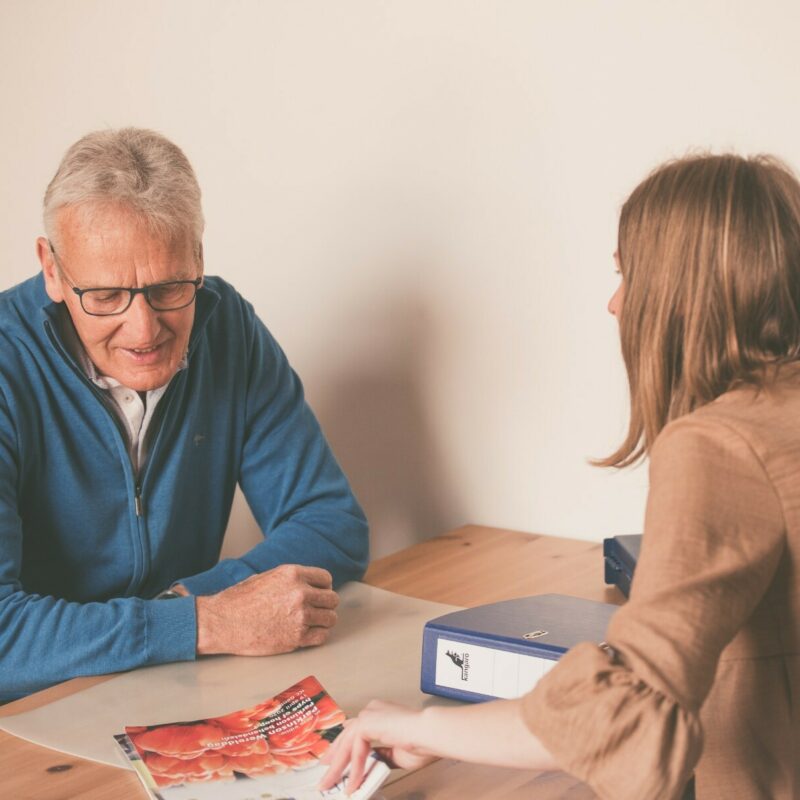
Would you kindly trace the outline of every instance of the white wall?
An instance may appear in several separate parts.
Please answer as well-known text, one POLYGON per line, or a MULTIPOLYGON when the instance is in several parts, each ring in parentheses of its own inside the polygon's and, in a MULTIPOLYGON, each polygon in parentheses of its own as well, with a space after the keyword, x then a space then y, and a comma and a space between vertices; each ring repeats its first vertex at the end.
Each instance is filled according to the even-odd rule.
MULTIPOLYGON (((157 128, 185 148, 205 190, 207 271, 229 278, 252 300, 304 379, 307 393, 372 520, 374 553, 380 555, 466 521, 591 539, 641 529, 647 470, 612 475, 587 466, 587 456, 607 454, 624 432, 626 391, 614 324, 604 307, 615 285, 612 259, 618 206, 639 179, 662 159, 696 148, 772 151, 800 166, 797 35, 800 13, 795 2, 602 2, 371 0, 296 2, 181 0, 4 0, 0 16, 0 289, 32 275, 41 195, 65 148, 89 129, 130 124, 157 128)), ((252 524, 239 507, 233 522, 241 535, 252 524)))

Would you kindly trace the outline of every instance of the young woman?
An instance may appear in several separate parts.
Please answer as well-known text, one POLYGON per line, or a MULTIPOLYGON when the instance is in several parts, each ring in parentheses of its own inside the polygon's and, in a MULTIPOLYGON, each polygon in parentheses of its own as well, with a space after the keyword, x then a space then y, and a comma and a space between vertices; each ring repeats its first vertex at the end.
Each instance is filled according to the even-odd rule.
POLYGON ((624 467, 647 455, 650 460, 650 485, 642 550, 630 599, 611 620, 605 647, 586 642, 572 649, 530 693, 517 700, 415 711, 375 701, 350 723, 328 755, 327 786, 350 764, 357 784, 369 745, 376 742, 398 767, 417 767, 438 756, 506 766, 564 769, 590 784, 600 797, 618 800, 679 799, 692 781, 699 800, 788 800, 800 797, 800 185, 787 167, 771 157, 745 159, 730 155, 689 158, 663 165, 638 186, 622 208, 617 257, 622 283, 608 306, 618 320, 630 387, 631 415, 627 438, 602 465, 624 467))

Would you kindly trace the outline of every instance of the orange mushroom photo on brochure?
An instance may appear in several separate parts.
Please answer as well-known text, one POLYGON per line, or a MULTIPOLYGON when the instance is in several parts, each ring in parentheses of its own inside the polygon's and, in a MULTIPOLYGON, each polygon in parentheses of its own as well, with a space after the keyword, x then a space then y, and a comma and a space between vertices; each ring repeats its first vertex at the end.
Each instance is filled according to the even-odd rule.
MULTIPOLYGON (((158 800, 204 800, 211 797, 227 800, 259 800, 264 797, 298 800, 345 797, 346 780, 324 793, 315 788, 326 769, 318 761, 342 730, 346 715, 315 678, 309 676, 270 699, 253 707, 210 719, 142 726, 129 726, 115 738, 152 797, 158 800)), ((389 768, 376 756, 371 760, 369 774, 363 785, 349 797, 365 799, 372 795, 388 774, 389 768)))

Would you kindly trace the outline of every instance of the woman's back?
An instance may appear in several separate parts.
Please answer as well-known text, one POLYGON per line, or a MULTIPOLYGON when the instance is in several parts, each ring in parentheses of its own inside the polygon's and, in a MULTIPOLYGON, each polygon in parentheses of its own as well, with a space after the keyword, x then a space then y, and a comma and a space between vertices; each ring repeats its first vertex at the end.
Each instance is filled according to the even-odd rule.
POLYGON ((703 749, 695 774, 698 800, 790 799, 800 796, 800 543, 800 362, 783 366, 776 381, 760 391, 745 385, 666 426, 651 452, 651 482, 642 551, 629 603, 615 616, 607 633, 612 659, 590 645, 578 646, 526 699, 526 717, 531 728, 566 768, 617 798, 678 797, 686 765, 703 749), (596 725, 586 725, 588 706, 596 725))
MULTIPOLYGON (((697 412, 696 417, 730 426, 747 444, 762 467, 780 509, 781 520, 769 520, 764 508, 765 527, 743 531, 743 555, 748 539, 764 538, 763 546, 772 540, 771 526, 778 522, 784 530, 778 563, 768 587, 746 623, 722 653, 713 686, 701 714, 705 737, 704 754, 697 771, 698 796, 794 798, 800 794, 800 595, 800 364, 786 365, 773 387, 757 394, 751 387, 731 392, 697 412)), ((722 575, 728 562, 734 567, 742 555, 721 553, 712 558, 722 575)), ((758 499, 751 487, 730 485, 730 493, 738 492, 737 504, 758 499)))

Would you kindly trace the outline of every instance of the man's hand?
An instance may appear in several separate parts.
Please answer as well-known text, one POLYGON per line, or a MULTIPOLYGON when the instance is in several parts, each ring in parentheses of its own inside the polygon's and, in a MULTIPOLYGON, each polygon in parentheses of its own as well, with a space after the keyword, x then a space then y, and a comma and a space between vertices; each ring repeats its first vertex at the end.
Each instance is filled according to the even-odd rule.
POLYGON ((320 568, 295 565, 282 565, 264 573, 253 576, 215 595, 196 597, 198 633, 197 655, 222 653, 259 656, 289 652, 300 647, 324 644, 337 620, 338 595, 332 590, 332 579, 330 573, 320 568))

